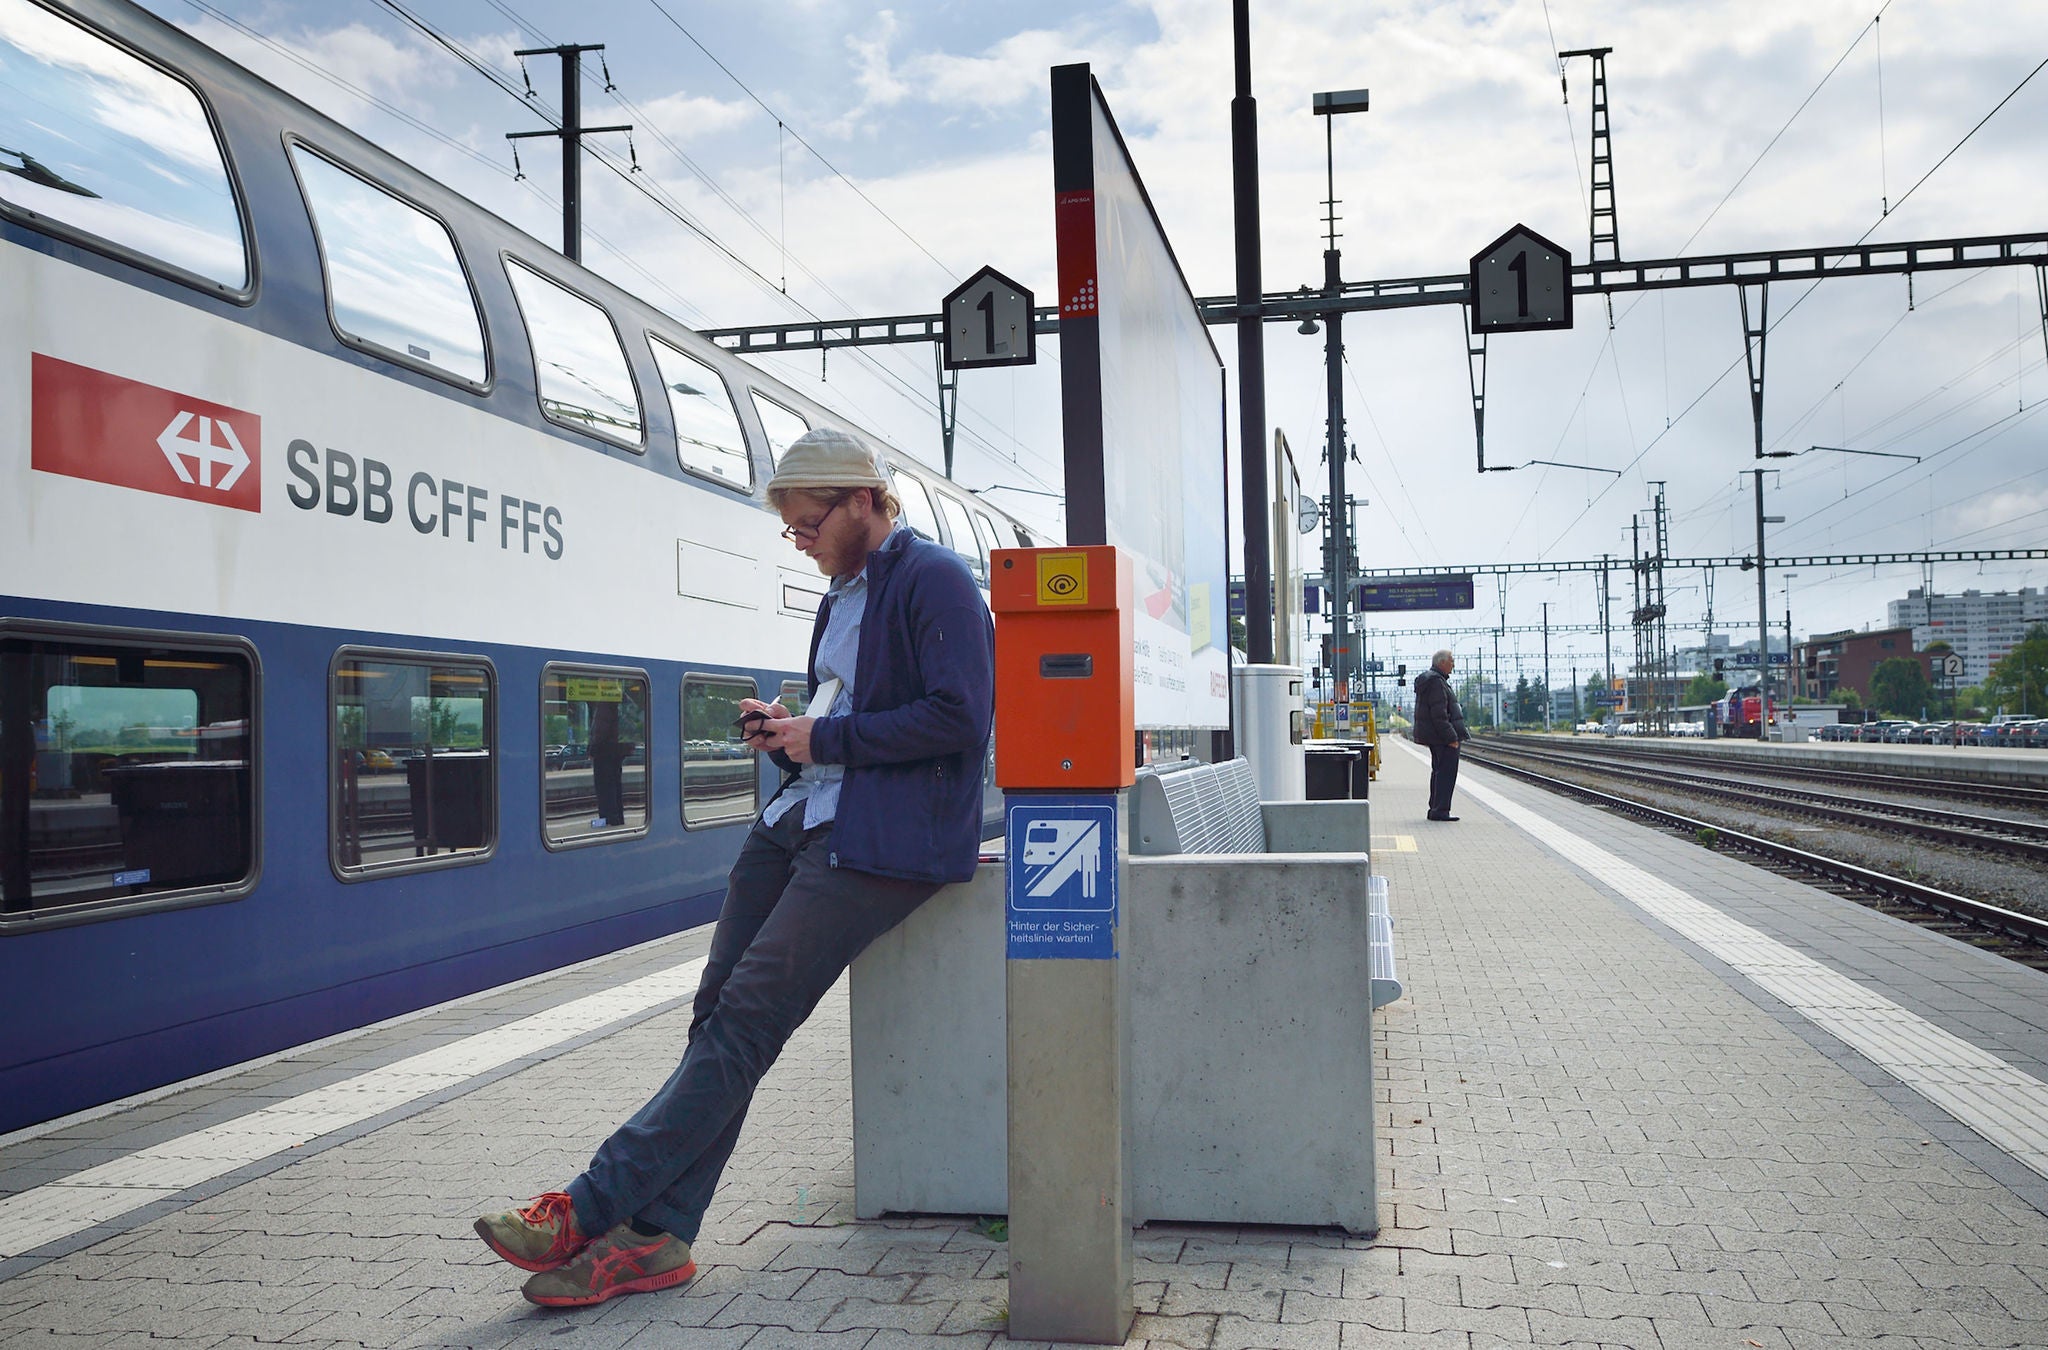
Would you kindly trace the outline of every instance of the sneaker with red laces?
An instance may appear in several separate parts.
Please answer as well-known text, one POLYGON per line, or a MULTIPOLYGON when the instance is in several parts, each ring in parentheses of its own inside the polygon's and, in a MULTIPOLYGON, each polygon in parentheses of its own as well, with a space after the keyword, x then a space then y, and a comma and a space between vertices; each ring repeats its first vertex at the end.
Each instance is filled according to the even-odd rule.
POLYGON ((552 1271, 566 1265, 591 1243, 591 1238, 579 1231, 570 1195, 564 1192, 550 1192, 535 1198, 531 1204, 509 1212, 485 1216, 475 1220, 474 1229, 500 1258, 530 1273, 552 1271))
POLYGON ((622 1294, 647 1292, 681 1285, 693 1278, 697 1270, 688 1244, 665 1232, 651 1237, 636 1233, 627 1223, 612 1228, 562 1268, 534 1275, 525 1284, 521 1293, 530 1302, 545 1307, 577 1307, 593 1305, 622 1294))

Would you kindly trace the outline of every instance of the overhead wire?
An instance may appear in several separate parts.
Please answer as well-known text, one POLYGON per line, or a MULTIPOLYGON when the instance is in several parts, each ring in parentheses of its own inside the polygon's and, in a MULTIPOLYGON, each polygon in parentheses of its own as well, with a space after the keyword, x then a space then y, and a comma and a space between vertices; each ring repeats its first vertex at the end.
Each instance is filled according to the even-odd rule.
MULTIPOLYGON (((766 290, 816 322, 823 318, 781 289, 698 222, 664 189, 649 181, 646 174, 636 174, 597 145, 584 146, 594 159, 714 248, 728 262, 766 290)), ((387 8, 524 107, 533 105, 523 91, 477 56, 395 0, 379 0, 387 8)), ((895 387, 897 392, 923 411, 930 407, 925 393, 859 347, 849 349, 854 356, 895 387)), ((1050 481, 1003 452, 971 427, 959 426, 968 438, 990 453, 1000 456, 1042 485, 1051 486, 1050 481)), ((559 126, 559 115, 538 114, 559 126)), ((507 13, 529 31, 539 31, 507 13)), ((1035 455, 1051 464, 1050 457, 1034 451, 1035 455)), ((821 289, 831 290, 820 280, 821 289)))
MULTIPOLYGON (((773 284, 781 296, 788 297, 788 266, 792 258, 787 247, 786 216, 780 233, 772 233, 707 170, 668 135, 652 118, 607 79, 601 88, 644 127, 652 138, 664 147, 766 243, 777 248, 782 264, 780 280, 773 284)), ((782 191, 781 152, 785 132, 812 151, 840 181, 875 208, 901 234, 934 261, 946 266, 867 196, 851 179, 816 152, 700 41, 664 12, 669 21, 758 105, 778 122, 778 199, 782 191)), ((799 258, 795 261, 799 271, 848 313, 855 313, 857 306, 799 258)), ((552 45, 553 39, 525 19, 504 0, 487 0, 490 4, 523 30, 552 45)), ((993 434, 1005 436, 1050 467, 1055 462, 1050 455, 1030 447, 970 408, 966 417, 983 422, 993 434)), ((982 434, 956 420, 956 429, 965 429, 971 438, 992 454, 1002 453, 982 434)), ((855 352, 856 358, 867 362, 880 373, 882 360, 873 354, 855 352)), ((1014 453, 1007 460, 1019 469, 1025 468, 1014 453)), ((595 87, 597 78, 586 70, 583 77, 595 87)), ((1034 480, 1049 487, 1049 480, 1033 472, 1034 480)), ((806 307, 798 306, 813 320, 821 317, 806 307)), ((891 372, 887 378, 905 384, 903 377, 891 372)), ((923 399, 913 387, 911 397, 923 399)), ((768 279, 754 269, 764 284, 768 279)))
MULTIPOLYGON (((1995 114, 2009 103, 2043 69, 2048 67, 2048 58, 2038 64, 1925 173, 1914 184, 1893 206, 1894 210, 1905 201, 1968 142, 1995 114)), ((1779 315, 1767 328, 1766 334, 1775 333, 1828 278, 1824 276, 1811 282, 1779 315)), ((1720 385, 1737 367, 1746 364, 1743 356, 1730 362, 1672 422, 1672 428, 1720 385)), ((1613 487, 1610 483, 1564 528, 1548 548, 1556 548, 1592 507, 1613 487)), ((1624 469, 1631 469, 1670 432, 1670 426, 1643 447, 1624 469)), ((1884 222, 1882 215, 1854 243, 1859 247, 1884 222)))
MULTIPOLYGON (((792 128, 789 135, 930 260, 950 278, 957 279, 958 271, 933 253, 799 133, 792 128)), ((786 126, 786 119, 763 100, 658 0, 647 1, 659 13, 772 118, 781 126, 786 126)))

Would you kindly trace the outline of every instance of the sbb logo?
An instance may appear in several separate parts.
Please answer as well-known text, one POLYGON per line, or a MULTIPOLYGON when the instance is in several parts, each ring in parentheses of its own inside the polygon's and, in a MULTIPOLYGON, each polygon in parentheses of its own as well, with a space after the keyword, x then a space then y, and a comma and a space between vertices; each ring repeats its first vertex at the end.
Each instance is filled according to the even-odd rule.
POLYGON ((260 419, 257 415, 36 353, 32 358, 32 465, 33 469, 252 512, 261 512, 260 419))

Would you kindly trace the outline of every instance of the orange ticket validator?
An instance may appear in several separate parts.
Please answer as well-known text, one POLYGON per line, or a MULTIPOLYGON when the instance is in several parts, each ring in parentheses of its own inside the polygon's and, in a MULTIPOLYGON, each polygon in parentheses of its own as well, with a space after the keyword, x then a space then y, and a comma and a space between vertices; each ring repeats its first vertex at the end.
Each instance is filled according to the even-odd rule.
POLYGON ((1133 572, 1129 556, 1112 546, 994 550, 990 560, 990 604, 995 616, 996 783, 1001 789, 1110 790, 1133 785, 1135 764, 1133 665, 1133 572))

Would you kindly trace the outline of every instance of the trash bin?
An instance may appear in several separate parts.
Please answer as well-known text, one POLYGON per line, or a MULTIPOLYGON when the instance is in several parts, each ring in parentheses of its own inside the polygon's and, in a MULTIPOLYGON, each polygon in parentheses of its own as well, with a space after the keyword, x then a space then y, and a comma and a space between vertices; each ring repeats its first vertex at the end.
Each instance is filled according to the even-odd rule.
POLYGON ((405 763, 415 851, 422 855, 445 849, 451 850, 481 848, 490 845, 490 789, 491 756, 486 752, 462 751, 410 758, 405 763))
POLYGON ((124 872, 147 874, 147 884, 156 889, 234 882, 247 874, 250 858, 248 764, 240 761, 168 761, 118 766, 105 773, 119 822, 124 872))
POLYGON ((1341 747, 1314 747, 1305 752, 1306 795, 1308 800, 1344 800, 1365 795, 1361 792, 1354 793, 1354 778, 1363 774, 1363 758, 1353 749, 1341 747))

